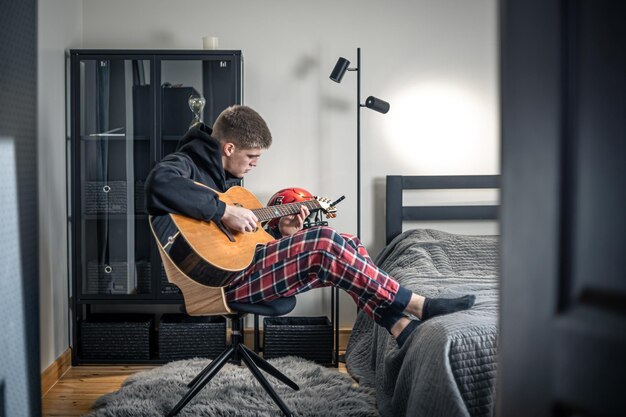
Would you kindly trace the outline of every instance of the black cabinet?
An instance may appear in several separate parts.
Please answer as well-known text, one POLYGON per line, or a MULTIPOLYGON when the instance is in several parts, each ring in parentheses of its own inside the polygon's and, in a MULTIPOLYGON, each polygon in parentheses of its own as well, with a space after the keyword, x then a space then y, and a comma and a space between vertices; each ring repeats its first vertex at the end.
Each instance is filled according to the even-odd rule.
MULTIPOLYGON (((176 309, 183 302, 177 288, 167 282, 158 254, 150 233, 144 200, 144 184, 149 171, 156 162, 175 150, 178 140, 186 133, 194 116, 188 104, 190 96, 203 96, 206 101, 202 116, 205 123, 211 126, 223 108, 242 102, 242 57, 239 51, 107 50, 71 50, 69 54, 70 95, 69 176, 71 203, 69 221, 72 288, 72 341, 75 363, 106 361, 111 355, 83 351, 81 329, 88 324, 91 331, 97 318, 107 314, 118 317, 120 312, 129 319, 126 327, 140 323, 144 331, 145 321, 131 319, 133 314, 154 313, 157 319, 164 306, 176 309)), ((150 346, 150 360, 157 359, 157 346, 150 346)), ((153 344, 155 337, 146 338, 153 344)), ((135 362, 146 361, 145 356, 135 362)))

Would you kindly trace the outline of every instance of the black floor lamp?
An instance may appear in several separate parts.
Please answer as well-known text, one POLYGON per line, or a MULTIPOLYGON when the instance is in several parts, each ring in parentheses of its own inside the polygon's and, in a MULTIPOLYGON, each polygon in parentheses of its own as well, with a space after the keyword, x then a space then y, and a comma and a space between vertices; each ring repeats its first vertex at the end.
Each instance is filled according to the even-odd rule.
MULTIPOLYGON (((346 71, 357 71, 357 169, 357 237, 361 239, 361 191, 360 136, 360 117, 361 107, 366 107, 384 114, 388 112, 390 107, 390 103, 370 95, 366 100, 365 104, 361 104, 361 50, 357 47, 357 65, 354 69, 349 67, 350 61, 342 57, 339 58, 330 76, 331 80, 340 83, 346 71)), ((335 307, 334 315, 337 325, 335 329, 335 364, 339 361, 338 355, 339 335, 339 291, 336 287, 333 292, 333 297, 331 302, 335 307)))
POLYGON ((360 155, 361 151, 360 146, 360 113, 363 106, 384 114, 388 112, 390 108, 390 104, 383 100, 370 95, 366 100, 365 104, 361 104, 361 50, 357 47, 357 66, 353 68, 349 68, 350 61, 342 57, 339 58, 329 78, 338 83, 340 83, 346 71, 357 71, 357 237, 361 238, 361 172, 360 155))

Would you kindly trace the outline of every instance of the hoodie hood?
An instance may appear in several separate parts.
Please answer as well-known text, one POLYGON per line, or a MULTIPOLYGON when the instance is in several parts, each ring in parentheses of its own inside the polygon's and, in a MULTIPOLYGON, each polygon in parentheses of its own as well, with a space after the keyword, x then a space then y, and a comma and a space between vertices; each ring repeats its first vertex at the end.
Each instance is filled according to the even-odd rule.
POLYGON ((215 142, 216 146, 219 142, 211 136, 212 132, 212 129, 203 123, 196 123, 191 127, 179 141, 177 145, 176 151, 180 151, 183 147, 195 139, 203 139, 209 142, 215 142))
POLYGON ((222 165, 221 150, 219 141, 211 136, 213 130, 203 123, 198 123, 188 130, 178 143, 176 151, 184 154, 191 158, 195 164, 201 169, 201 172, 208 174, 212 181, 208 182, 205 178, 202 182, 206 184, 215 183, 221 191, 226 190, 226 179, 227 175, 224 170, 222 165))

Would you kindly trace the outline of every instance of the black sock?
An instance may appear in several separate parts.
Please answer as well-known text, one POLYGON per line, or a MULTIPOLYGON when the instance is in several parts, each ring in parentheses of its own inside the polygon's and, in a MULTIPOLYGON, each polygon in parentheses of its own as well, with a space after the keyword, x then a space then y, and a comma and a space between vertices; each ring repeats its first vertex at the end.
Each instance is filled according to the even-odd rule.
POLYGON ((405 342, 415 329, 422 322, 419 320, 411 320, 409 324, 403 329, 396 339, 396 343, 397 342, 399 347, 401 348, 405 342))
POLYGON ((452 299, 438 298, 425 298, 422 315, 422 320, 426 320, 432 317, 451 313, 471 308, 474 304, 475 300, 475 295, 466 295, 461 297, 452 299))

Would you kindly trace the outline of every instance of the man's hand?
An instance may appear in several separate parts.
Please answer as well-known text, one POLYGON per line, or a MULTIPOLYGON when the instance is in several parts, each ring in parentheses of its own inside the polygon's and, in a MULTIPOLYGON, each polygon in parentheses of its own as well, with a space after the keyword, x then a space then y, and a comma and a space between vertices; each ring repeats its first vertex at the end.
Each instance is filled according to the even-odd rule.
POLYGON ((282 217, 279 221, 278 227, 280 232, 282 236, 290 236, 301 230, 302 230, 305 219, 309 216, 310 212, 306 206, 300 205, 300 214, 282 217))
POLYGON ((241 207, 226 205, 226 209, 222 218, 222 222, 231 229, 240 232, 251 232, 256 230, 258 226, 257 224, 258 220, 256 216, 251 210, 241 207))

